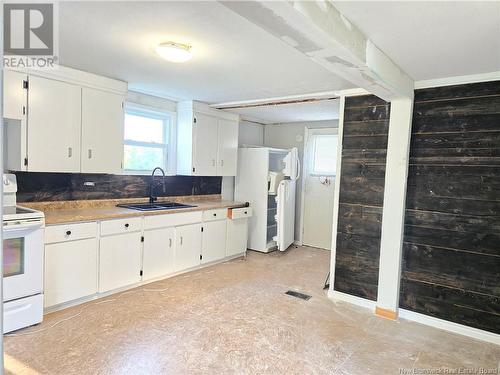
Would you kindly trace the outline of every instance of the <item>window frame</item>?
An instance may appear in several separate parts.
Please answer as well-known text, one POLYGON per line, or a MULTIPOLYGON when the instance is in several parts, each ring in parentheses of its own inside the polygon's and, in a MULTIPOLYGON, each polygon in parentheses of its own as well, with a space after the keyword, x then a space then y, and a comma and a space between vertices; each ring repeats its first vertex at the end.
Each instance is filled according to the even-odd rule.
POLYGON ((334 129, 333 131, 325 129, 317 128, 308 128, 309 133, 308 137, 313 138, 310 146, 310 150, 308 150, 308 168, 310 172, 308 174, 312 176, 319 177, 336 177, 337 173, 337 165, 335 165, 335 171, 328 173, 317 173, 314 169, 314 165, 316 146, 316 141, 317 137, 326 136, 331 136, 337 138, 337 149, 339 146, 339 142, 338 129, 334 129))
MULTIPOLYGON (((176 175, 176 121, 177 113, 170 111, 134 103, 127 102, 124 107, 123 128, 123 151, 126 145, 164 149, 164 165, 160 166, 164 169, 166 175, 176 175), (147 142, 130 140, 125 139, 125 115, 128 114, 163 120, 163 133, 164 143, 147 142)), ((153 171, 125 169, 125 153, 124 151, 123 162, 123 169, 122 174, 129 175, 149 175, 153 171)))
POLYGON ((320 134, 322 133, 315 133, 317 134, 313 134, 313 142, 311 156, 311 171, 310 175, 312 176, 331 177, 335 177, 337 174, 337 165, 333 166, 335 170, 331 171, 325 172, 322 173, 314 169, 315 165, 316 157, 316 151, 318 138, 324 137, 328 137, 335 138, 337 141, 337 148, 338 146, 338 138, 339 140, 338 134, 330 134, 326 133, 320 134))

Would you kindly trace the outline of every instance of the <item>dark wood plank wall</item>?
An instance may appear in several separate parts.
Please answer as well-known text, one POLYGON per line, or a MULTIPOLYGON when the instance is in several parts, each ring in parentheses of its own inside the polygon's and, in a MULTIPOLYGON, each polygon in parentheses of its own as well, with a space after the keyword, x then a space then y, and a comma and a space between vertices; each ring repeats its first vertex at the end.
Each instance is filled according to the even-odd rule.
POLYGON ((406 209, 400 306, 420 313, 500 334, 500 81, 492 82, 417 90, 415 96, 406 209))
POLYGON ((377 294, 382 213, 385 174, 386 154, 390 104, 374 96, 346 97, 344 116, 342 160, 340 182, 339 210, 334 285, 335 290, 376 301, 377 294))

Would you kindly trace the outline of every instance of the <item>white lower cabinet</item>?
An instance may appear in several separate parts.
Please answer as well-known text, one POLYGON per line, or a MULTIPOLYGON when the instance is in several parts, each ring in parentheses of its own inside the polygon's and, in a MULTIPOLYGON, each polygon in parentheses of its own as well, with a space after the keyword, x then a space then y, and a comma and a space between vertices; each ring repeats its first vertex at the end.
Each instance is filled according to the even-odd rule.
POLYGON ((44 296, 44 304, 46 308, 95 294, 98 289, 98 255, 97 222, 89 222, 89 223, 56 225, 47 227, 45 231, 45 243, 44 296))
POLYGON ((175 245, 175 228, 162 228, 158 229, 144 230, 143 259, 143 279, 145 281, 165 276, 173 272, 174 253, 175 245))
POLYGON ((45 232, 44 306, 47 308, 94 295, 136 285, 144 281, 149 281, 194 268, 200 265, 221 260, 227 257, 241 254, 246 251, 247 234, 247 218, 252 215, 250 208, 232 210, 231 219, 227 220, 227 209, 222 209, 140 217, 132 217, 123 219, 105 220, 99 222, 73 223, 47 226, 45 232))
POLYGON ((248 228, 248 218, 252 216, 252 209, 249 207, 244 207, 230 210, 230 218, 227 223, 227 228, 226 255, 228 257, 238 255, 246 252, 247 248, 248 228))
POLYGON ((99 292, 105 292, 141 282, 141 250, 142 246, 141 237, 141 232, 128 233, 112 235, 100 238, 99 275, 99 292))
POLYGON ((180 226, 175 228, 175 234, 176 238, 174 252, 174 272, 176 272, 191 268, 200 265, 202 235, 201 228, 201 224, 189 224, 191 225, 180 226))
POLYGON ((44 302, 44 306, 48 307, 95 294, 97 290, 97 238, 58 243, 46 245, 45 250, 44 302))
POLYGON ((226 249, 226 233, 227 219, 222 220, 206 222, 203 224, 202 241, 202 256, 201 263, 203 264, 223 259, 225 257, 226 249))

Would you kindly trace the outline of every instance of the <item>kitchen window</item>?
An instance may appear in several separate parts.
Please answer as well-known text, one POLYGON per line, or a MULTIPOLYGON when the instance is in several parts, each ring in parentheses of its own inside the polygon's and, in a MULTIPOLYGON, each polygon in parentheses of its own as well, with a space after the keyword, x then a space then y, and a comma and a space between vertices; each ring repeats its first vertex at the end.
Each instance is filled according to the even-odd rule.
POLYGON ((164 169, 167 174, 175 174, 174 132, 174 114, 167 112, 160 112, 141 107, 128 105, 125 110, 124 127, 124 173, 133 174, 149 174, 154 168, 159 166, 164 169))

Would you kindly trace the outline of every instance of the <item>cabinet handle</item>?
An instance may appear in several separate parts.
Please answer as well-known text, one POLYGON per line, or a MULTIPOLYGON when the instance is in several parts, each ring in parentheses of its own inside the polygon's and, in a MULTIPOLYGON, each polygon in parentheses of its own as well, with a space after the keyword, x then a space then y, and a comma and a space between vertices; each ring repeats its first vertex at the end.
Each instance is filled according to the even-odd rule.
POLYGON ((212 159, 212 165, 215 166, 216 166, 216 162, 215 159, 212 159))
POLYGON ((225 160, 221 159, 221 166, 224 166, 224 161, 225 160))
POLYGON ((66 232, 67 237, 68 236, 71 235, 72 232, 69 230, 67 231, 66 232))
POLYGON ((218 215, 215 213, 213 213, 213 216, 216 217, 218 215))
POLYGON ((183 243, 183 238, 181 235, 180 240, 180 245, 184 244, 183 243))
POLYGON ((92 157, 92 149, 89 149, 88 152, 88 158, 91 159, 92 157))
POLYGON ((129 227, 129 223, 126 223, 125 226, 125 228, 128 228, 129 227))
POLYGON ((247 211, 244 211, 244 214, 247 214, 247 211))
POLYGON ((68 147, 68 157, 70 157, 71 159, 72 155, 72 147, 68 147))
POLYGON ((172 247, 172 240, 173 239, 169 238, 169 247, 172 247))

